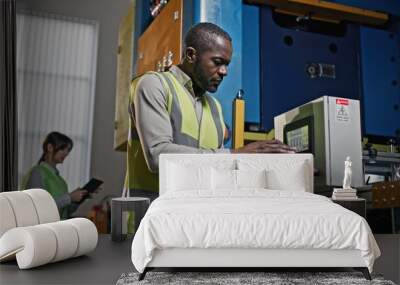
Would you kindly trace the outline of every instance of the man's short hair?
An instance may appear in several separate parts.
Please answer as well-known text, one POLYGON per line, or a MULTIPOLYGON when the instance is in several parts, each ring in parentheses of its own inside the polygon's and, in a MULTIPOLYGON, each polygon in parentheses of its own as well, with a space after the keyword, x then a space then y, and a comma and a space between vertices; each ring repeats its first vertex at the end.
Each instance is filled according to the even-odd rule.
POLYGON ((202 52, 213 49, 216 37, 222 37, 227 40, 231 42, 232 40, 229 34, 223 29, 216 25, 211 23, 203 22, 204 23, 199 23, 191 27, 187 33, 184 40, 186 48, 191 47, 195 48, 198 52, 202 52))

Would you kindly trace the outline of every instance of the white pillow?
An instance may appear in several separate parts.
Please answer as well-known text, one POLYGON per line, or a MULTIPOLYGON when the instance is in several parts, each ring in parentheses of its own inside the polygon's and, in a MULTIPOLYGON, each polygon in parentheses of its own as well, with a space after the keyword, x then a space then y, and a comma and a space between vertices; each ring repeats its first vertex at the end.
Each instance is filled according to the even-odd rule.
POLYGON ((212 168, 211 172, 212 180, 212 189, 215 190, 236 190, 237 181, 236 180, 236 170, 224 169, 220 169, 212 168))
POLYGON ((212 190, 229 190, 231 191, 243 188, 267 188, 267 178, 265 169, 261 170, 236 170, 218 169, 212 168, 212 190))
POLYGON ((306 161, 291 158, 289 154, 287 159, 281 159, 278 154, 276 160, 272 156, 268 159, 239 159, 237 163, 239 170, 246 170, 257 171, 261 169, 266 169, 267 173, 267 189, 279 190, 306 191, 310 183, 308 170, 306 161))
POLYGON ((267 180, 267 172, 264 168, 263 170, 236 170, 237 182, 237 187, 238 189, 243 188, 266 188, 268 187, 267 180))
POLYGON ((181 191, 199 189, 211 189, 211 174, 210 176, 211 168, 209 167, 201 166, 187 165, 172 163, 168 163, 168 177, 166 186, 168 191, 181 191))
POLYGON ((301 191, 305 192, 306 190, 307 180, 305 162, 294 164, 291 168, 281 169, 269 169, 267 172, 267 186, 269 189, 278 190, 301 191))

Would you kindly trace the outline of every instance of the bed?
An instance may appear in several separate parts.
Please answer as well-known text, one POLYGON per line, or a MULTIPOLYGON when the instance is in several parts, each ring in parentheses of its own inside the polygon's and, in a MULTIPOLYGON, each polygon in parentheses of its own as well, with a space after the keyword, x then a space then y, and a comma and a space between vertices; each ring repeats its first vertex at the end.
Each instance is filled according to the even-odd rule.
POLYGON ((139 279, 143 279, 147 271, 154 268, 191 267, 234 267, 238 268, 271 267, 351 267, 362 271, 366 279, 370 279, 374 261, 381 254, 368 224, 364 218, 332 202, 329 198, 313 194, 313 156, 308 154, 166 154, 160 156, 160 197, 153 202, 139 226, 132 244, 132 262, 140 274, 139 279))

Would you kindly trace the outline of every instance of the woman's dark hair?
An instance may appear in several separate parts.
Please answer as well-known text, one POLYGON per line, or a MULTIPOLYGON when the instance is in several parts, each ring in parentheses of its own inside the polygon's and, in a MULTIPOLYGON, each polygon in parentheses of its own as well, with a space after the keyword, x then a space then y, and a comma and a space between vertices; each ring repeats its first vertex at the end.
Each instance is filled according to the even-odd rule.
POLYGON ((45 160, 46 152, 47 154, 47 145, 50 144, 54 147, 54 153, 55 153, 60 150, 62 150, 68 148, 69 152, 72 149, 73 145, 73 141, 67 136, 61 133, 57 132, 50 132, 46 137, 42 145, 43 153, 39 161, 38 160, 38 164, 45 160))

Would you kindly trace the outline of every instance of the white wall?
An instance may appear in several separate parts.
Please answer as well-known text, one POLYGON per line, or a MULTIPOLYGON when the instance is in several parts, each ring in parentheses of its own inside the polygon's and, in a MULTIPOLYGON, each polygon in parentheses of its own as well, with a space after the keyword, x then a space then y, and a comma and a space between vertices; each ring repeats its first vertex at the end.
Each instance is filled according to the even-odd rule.
POLYGON ((65 1, 43 0, 17 0, 17 10, 22 9, 27 9, 40 12, 45 12, 95 20, 99 21, 99 32, 97 69, 93 129, 91 164, 90 172, 91 176, 97 177, 105 181, 103 188, 106 192, 118 195, 122 189, 125 172, 125 153, 117 152, 113 150, 113 133, 116 85, 116 80, 118 33, 119 22, 126 13, 131 1, 127 0, 71 0, 65 1))

